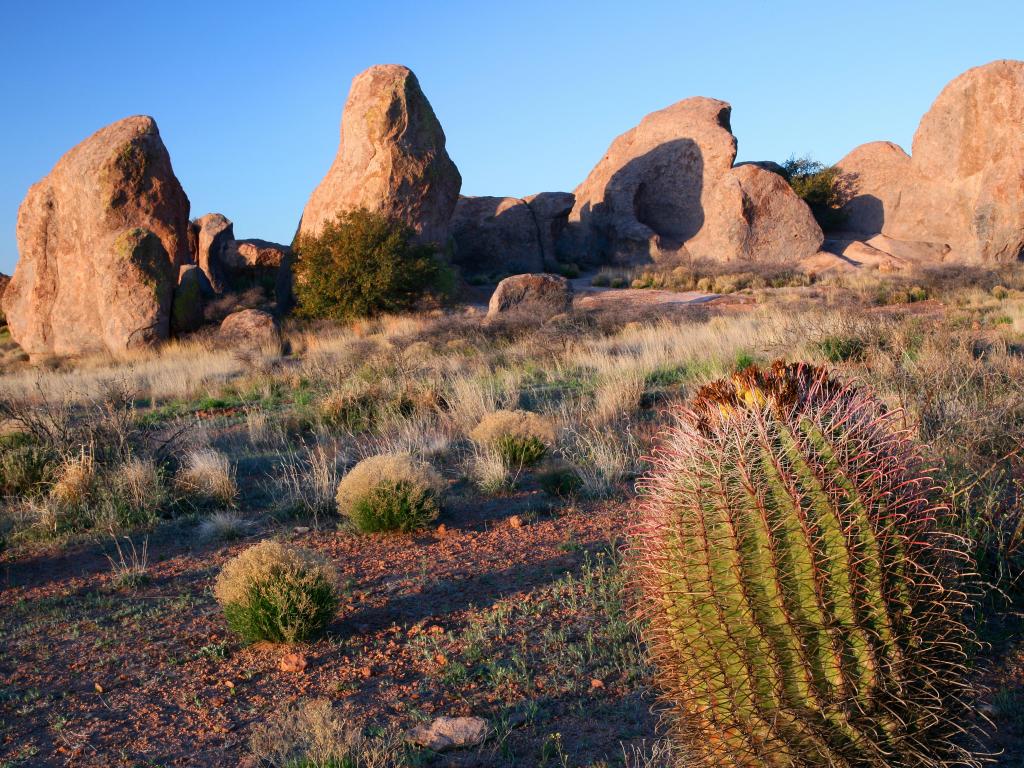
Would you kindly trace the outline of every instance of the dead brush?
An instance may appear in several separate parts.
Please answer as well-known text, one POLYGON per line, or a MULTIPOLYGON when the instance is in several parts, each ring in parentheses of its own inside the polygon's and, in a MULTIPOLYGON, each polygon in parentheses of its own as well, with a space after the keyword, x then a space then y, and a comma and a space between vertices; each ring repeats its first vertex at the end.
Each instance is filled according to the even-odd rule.
POLYGON ((175 477, 175 484, 179 492, 200 503, 217 503, 229 507, 233 506, 238 495, 238 489, 235 479, 234 470, 228 457, 218 451, 209 448, 190 451, 186 454, 182 466, 175 477))

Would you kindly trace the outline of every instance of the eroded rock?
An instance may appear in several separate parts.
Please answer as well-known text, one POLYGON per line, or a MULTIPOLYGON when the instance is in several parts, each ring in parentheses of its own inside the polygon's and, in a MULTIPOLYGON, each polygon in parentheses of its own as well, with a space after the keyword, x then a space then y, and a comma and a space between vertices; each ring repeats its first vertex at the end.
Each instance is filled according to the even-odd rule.
POLYGON ((491 318, 503 313, 520 312, 528 312, 537 317, 544 318, 562 312, 568 311, 572 306, 573 290, 571 283, 563 277, 549 274, 521 274, 506 278, 499 283, 489 301, 487 317, 491 318))

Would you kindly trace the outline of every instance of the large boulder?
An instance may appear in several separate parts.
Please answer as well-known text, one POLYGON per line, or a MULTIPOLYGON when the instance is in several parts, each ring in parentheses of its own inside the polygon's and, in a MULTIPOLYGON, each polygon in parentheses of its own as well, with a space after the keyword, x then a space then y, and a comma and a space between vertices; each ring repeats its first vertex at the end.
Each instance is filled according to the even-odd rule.
POLYGON ((499 283, 489 301, 487 317, 492 318, 500 314, 511 313, 529 313, 533 316, 541 318, 565 312, 571 309, 574 291, 571 283, 563 277, 549 274, 521 274, 506 278, 499 283))
POLYGON ((858 146, 836 164, 841 173, 840 182, 848 192, 849 198, 841 209, 845 219, 843 227, 847 231, 868 236, 882 232, 891 219, 900 200, 904 184, 911 172, 911 159, 902 148, 892 142, 877 141, 858 146))
POLYGON ((684 244, 699 232, 705 221, 705 203, 717 180, 732 168, 736 153, 736 141, 730 129, 730 104, 714 99, 699 97, 684 100, 646 116, 640 124, 615 139, 605 155, 575 192, 575 203, 559 248, 578 262, 635 264, 683 253, 684 244))
POLYGON ((797 196, 783 176, 754 164, 744 164, 733 168, 716 180, 705 202, 705 222, 697 235, 686 243, 687 254, 698 259, 782 264, 793 263, 818 253, 823 241, 823 234, 806 203, 797 196))
POLYGON ((966 71, 946 86, 921 121, 912 144, 912 180, 905 185, 893 222, 885 227, 885 233, 897 239, 944 243, 949 246, 952 259, 976 263, 1002 263, 1018 260, 1024 251, 1024 61, 1001 60, 966 71))
POLYGON ((271 350, 280 346, 281 340, 280 332, 276 319, 268 312, 256 309, 244 309, 230 314, 223 320, 218 332, 218 339, 222 344, 241 350, 271 350))
POLYGON ((17 235, 20 259, 2 302, 12 336, 30 356, 71 355, 102 351, 116 352, 161 341, 168 336, 171 299, 180 266, 190 261, 188 242, 189 201, 172 170, 170 159, 153 118, 136 115, 103 128, 65 154, 46 177, 31 187, 18 212, 17 235))
POLYGON ((543 271, 545 265, 538 224, 528 204, 520 198, 484 197, 460 197, 449 226, 454 245, 453 260, 465 275, 504 275, 543 271))
POLYGON ((461 184, 461 176, 445 150, 445 135, 414 74, 407 67, 396 65, 377 65, 359 74, 353 80, 342 118, 340 146, 333 164, 306 204, 298 229, 298 235, 319 235, 326 221, 332 220, 340 211, 361 208, 383 212, 409 223, 423 242, 446 243, 447 226, 456 204, 461 184))
POLYGON ((559 261, 557 254, 557 244, 568 223, 568 219, 576 201, 574 193, 558 192, 543 192, 524 198, 532 213, 538 229, 542 255, 545 268, 553 268, 559 261))

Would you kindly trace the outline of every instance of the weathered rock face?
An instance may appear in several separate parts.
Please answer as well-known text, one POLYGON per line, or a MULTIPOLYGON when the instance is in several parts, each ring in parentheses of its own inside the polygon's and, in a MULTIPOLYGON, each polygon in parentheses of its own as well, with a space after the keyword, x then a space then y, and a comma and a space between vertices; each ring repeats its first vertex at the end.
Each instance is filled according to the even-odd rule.
POLYGON ((947 84, 919 125, 909 158, 898 146, 884 141, 859 146, 838 163, 857 194, 846 207, 849 231, 870 237, 868 244, 908 263, 946 261, 986 264, 1011 262, 1024 256, 1024 62, 1003 60, 969 70, 947 84))
POLYGON ((545 268, 553 268, 558 262, 556 246, 568 223, 568 219, 575 202, 574 193, 558 192, 543 192, 524 198, 535 219, 540 236, 540 243, 545 268))
POLYGON ((503 275, 544 271, 544 260, 538 225, 528 204, 523 199, 506 197, 460 197, 449 226, 454 245, 453 260, 465 275, 503 275))
POLYGON ((893 222, 886 224, 885 233, 897 239, 944 243, 951 248, 950 258, 977 263, 1011 262, 1024 253, 1024 62, 1003 60, 966 71, 947 85, 922 120, 914 137, 912 152, 913 179, 905 185, 893 222))
POLYGON ((308 200, 297 233, 319 235, 325 222, 334 218, 340 211, 364 207, 372 211, 380 211, 408 222, 424 242, 445 244, 448 222, 456 205, 462 177, 446 152, 444 133, 414 74, 408 68, 398 65, 377 65, 355 76, 344 108, 339 151, 329 171, 308 200))
MULTIPOLYGON (((2 307, 2 300, 11 279, 7 274, 0 273, 0 307, 2 307)), ((3 313, 2 309, 0 309, 0 325, 6 325, 6 319, 3 313)))
POLYGON ((575 203, 558 247, 575 260, 590 263, 641 263, 679 253, 686 242, 699 232, 704 223, 706 200, 718 179, 732 168, 737 146, 729 125, 731 106, 723 101, 699 97, 687 99, 645 117, 638 126, 615 138, 604 157, 575 192, 575 203))
POLYGON ((2 303, 14 338, 30 356, 71 355, 104 350, 116 351, 156 342, 168 336, 170 303, 180 266, 190 260, 188 245, 189 202, 173 172, 170 159, 153 118, 136 115, 103 128, 65 154, 47 176, 30 189, 18 212, 17 233, 20 259, 2 303))
POLYGON ((518 312, 528 312, 535 316, 544 317, 568 311, 572 307, 573 291, 571 283, 563 277, 549 274, 521 274, 506 278, 499 283, 489 301, 487 317, 490 318, 503 313, 518 312))
POLYGON ((229 314, 223 321, 218 332, 218 340, 222 343, 236 348, 253 350, 271 348, 280 344, 280 334, 276 320, 271 313, 255 309, 246 309, 229 314))
POLYGON ((823 234, 806 203, 795 194, 785 178, 776 173, 753 164, 744 164, 731 169, 716 181, 705 202, 705 222, 699 233, 686 243, 687 252, 694 258, 721 261, 740 261, 764 263, 793 263, 817 253, 823 242, 823 234))
POLYGON ((878 141, 861 145, 849 153, 836 164, 841 172, 841 181, 849 190, 851 197, 841 210, 846 218, 843 229, 868 236, 882 232, 887 222, 891 220, 900 201, 903 186, 911 173, 911 159, 901 147, 890 142, 878 141))
POLYGON ((211 294, 206 275, 195 263, 180 267, 178 283, 173 295, 171 311, 171 332, 176 333, 185 333, 195 331, 204 323, 204 296, 211 294))
POLYGON ((233 223, 220 213, 209 213, 197 219, 190 224, 190 235, 189 240, 194 262, 202 269, 214 291, 219 294, 227 288, 227 277, 224 273, 228 250, 234 242, 233 223))

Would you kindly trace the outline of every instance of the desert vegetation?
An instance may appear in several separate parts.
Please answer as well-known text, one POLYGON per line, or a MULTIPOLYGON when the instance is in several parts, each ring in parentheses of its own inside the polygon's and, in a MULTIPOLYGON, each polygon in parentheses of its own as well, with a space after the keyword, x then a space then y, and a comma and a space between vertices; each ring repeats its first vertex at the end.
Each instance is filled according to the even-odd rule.
POLYGON ((708 761, 694 743, 805 757, 829 750, 853 762, 893 750, 939 766, 978 749, 1014 748, 1021 729, 1017 619, 1024 539, 1019 501, 1024 404, 1024 281, 1008 267, 1000 272, 921 272, 898 279, 868 272, 774 285, 771 271, 711 304, 578 309, 543 322, 512 314, 485 322, 479 309, 427 310, 337 322, 294 320, 284 326, 285 349, 235 355, 205 341, 43 369, 14 362, 0 378, 3 559, 7 582, 2 601, 4 759, 13 766, 58 753, 82 764, 172 763, 184 742, 199 762, 249 761, 252 765, 415 765, 680 766, 708 761), (863 538, 841 562, 834 536, 791 551, 801 561, 827 563, 821 572, 783 571, 779 592, 756 543, 813 513, 823 526, 831 508, 739 495, 744 471, 762 474, 780 465, 776 486, 843 496, 863 538), (671 670, 714 668, 733 674, 722 624, 692 600, 673 607, 702 637, 674 640, 654 598, 678 579, 701 577, 725 602, 752 599, 752 621, 727 630, 755 671, 750 695, 709 716, 698 705, 708 688, 671 670), (731 391, 733 376, 779 359, 819 366, 829 382, 785 428, 803 453, 785 447, 763 383, 731 391), (797 620, 800 632, 817 633, 819 658, 800 657, 811 644, 795 638, 790 610, 810 610, 808 594, 859 584, 833 634, 850 648, 837 658, 813 626, 797 620), (488 737, 468 750, 440 752, 407 740, 408 733, 442 715, 484 718, 488 737), (916 534, 872 518, 880 491, 857 486, 875 475, 916 490, 887 514, 928 521, 934 549, 915 554, 916 534), (733 544, 715 534, 715 559, 697 568, 699 517, 719 478, 727 495, 714 509, 735 511, 733 544), (938 617, 957 653, 934 656, 934 645, 909 652, 896 624, 938 617), (842 449, 823 447, 851 418, 859 412, 872 431, 840 436, 862 447, 852 480, 837 469, 842 449), (838 691, 848 675, 874 675, 887 700, 858 700, 854 717, 838 691), (901 547, 915 581, 850 564, 881 562, 901 547), (906 658, 897 680, 867 662, 900 647, 906 658), (768 535, 745 516, 759 498, 777 519, 768 535), (977 574, 940 594, 927 585, 955 570, 977 574), (792 719, 791 727, 764 730, 773 706, 792 719), (899 724, 925 711, 936 717, 912 733, 899 724), (111 726, 107 711, 139 713, 111 726), (743 564, 742 580, 727 574, 730 561, 743 564), (644 518, 678 523, 643 529, 644 518), (928 686, 941 666, 943 691, 928 686), (952 717, 964 734, 939 726, 952 717))

